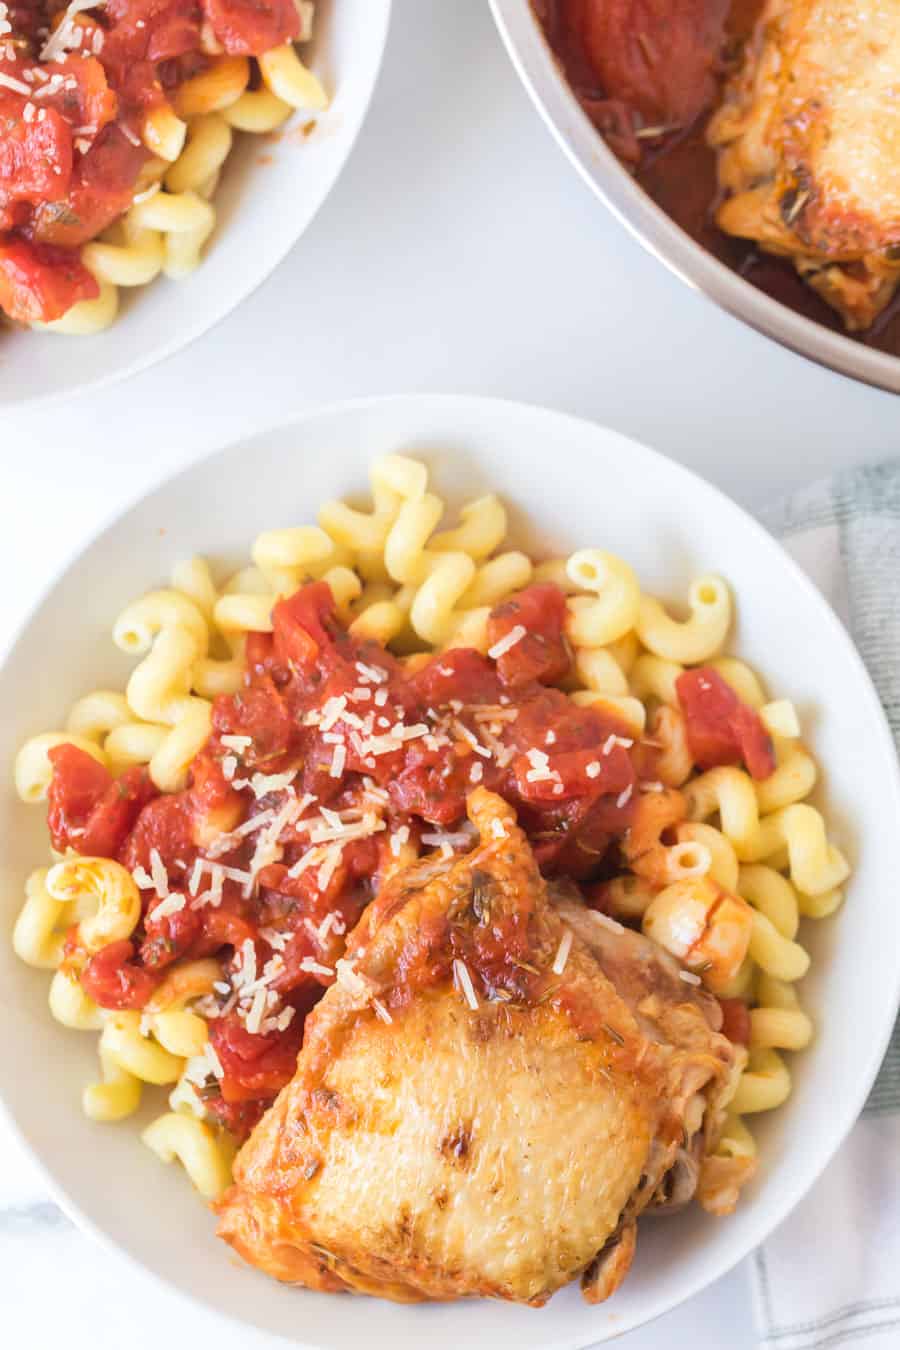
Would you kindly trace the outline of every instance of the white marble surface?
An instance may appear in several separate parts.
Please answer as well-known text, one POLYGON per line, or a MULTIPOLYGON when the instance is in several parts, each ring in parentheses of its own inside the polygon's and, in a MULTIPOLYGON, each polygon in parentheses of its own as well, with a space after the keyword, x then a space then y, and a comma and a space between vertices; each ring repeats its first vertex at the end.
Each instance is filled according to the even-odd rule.
MULTIPOLYGON (((178 357, 121 387, 20 414, 0 413, 3 508, 0 535, 0 631, 10 632, 63 561, 106 518, 168 471, 249 429, 288 419, 312 404, 364 393, 438 389, 492 393, 555 405, 602 420, 677 457, 752 507, 819 474, 896 450, 900 436, 900 402, 814 367, 745 330, 667 274, 608 219, 553 146, 507 64, 484 4, 398 0, 385 69, 367 127, 341 182, 305 239, 265 287, 211 334, 178 357)), ((265 1342, 193 1312, 79 1235, 48 1198, 37 1173, 0 1124, 0 1287, 3 1291, 4 1344, 32 1350, 63 1342, 77 1350, 148 1350, 163 1341, 180 1347, 214 1335, 220 1350, 245 1350, 265 1342)), ((694 1350, 748 1350, 754 1342, 746 1271, 740 1269, 657 1324, 622 1339, 623 1350, 689 1346, 694 1350)))

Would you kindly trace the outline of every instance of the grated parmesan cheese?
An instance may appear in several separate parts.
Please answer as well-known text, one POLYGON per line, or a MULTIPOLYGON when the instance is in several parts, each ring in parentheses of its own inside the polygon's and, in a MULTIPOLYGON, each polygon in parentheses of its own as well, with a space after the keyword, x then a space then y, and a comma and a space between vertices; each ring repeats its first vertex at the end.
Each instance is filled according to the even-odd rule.
POLYGON ((235 779, 232 784, 236 790, 241 790, 249 786, 257 799, 274 792, 282 791, 293 784, 297 771, 292 770, 279 774, 267 775, 260 773, 254 773, 251 779, 235 779))
POLYGON ((454 732, 462 739, 468 743, 474 752, 484 758, 491 758, 491 752, 481 744, 471 730, 462 723, 458 718, 454 718, 452 724, 454 732))
POLYGON ((211 1076, 220 1079, 224 1076, 224 1071, 216 1051, 211 1043, 207 1042, 203 1050, 199 1055, 191 1057, 187 1062, 182 1076, 187 1081, 202 1087, 211 1076))
POLYGON ((520 642, 526 635, 526 628, 522 625, 517 623, 508 633, 489 648, 487 654, 492 660, 497 660, 504 655, 520 642))
POLYGON ((552 972, 557 975, 562 975, 568 960, 573 940, 573 934, 571 929, 566 928, 560 941, 560 943, 552 965, 552 972))
POLYGON ((168 875, 158 850, 153 847, 150 851, 150 864, 151 870, 150 874, 153 887, 160 898, 164 898, 169 894, 168 875))
POLYGON ((81 41, 81 29, 73 22, 78 14, 93 8, 101 8, 107 0, 71 0, 61 20, 44 44, 40 53, 40 59, 45 62, 63 60, 66 52, 79 46, 81 41))
POLYGON ((465 998, 471 1010, 478 1010, 479 1004, 467 966, 458 958, 453 961, 454 982, 465 998))
POLYGON ((319 723, 320 730, 327 731, 340 719, 346 707, 347 700, 344 695, 330 697, 326 702, 321 712, 319 723))
POLYGON ((327 889, 341 860, 342 852, 342 846, 336 843, 325 849, 324 859, 317 873, 317 883, 322 892, 327 889))
POLYGON ((160 920, 184 909, 186 904, 185 895, 173 892, 169 894, 157 904, 147 917, 153 920, 160 920))
POLYGON ((410 834, 409 827, 405 825, 400 827, 391 834, 389 842, 391 852, 394 857, 399 857, 402 847, 408 842, 410 834))
POLYGON ((607 739, 602 748, 602 754, 607 757, 615 746, 619 746, 625 749, 631 748, 634 744, 633 739, 626 738, 611 734, 607 739))
POLYGON ((224 735, 220 737, 221 745, 234 750, 239 754, 251 746, 253 742, 251 737, 244 735, 224 735))
POLYGON ((250 1009, 245 1018, 245 1024, 247 1031, 255 1034, 259 1033, 263 1017, 266 1011, 267 993, 265 987, 259 987, 254 994, 250 1009))
POLYGON ((329 772, 329 776, 333 778, 340 778, 344 771, 346 763, 347 753, 345 743, 339 743, 335 747, 329 772))
POLYGON ((334 976, 335 972, 333 967, 321 964, 312 957, 303 957, 300 963, 300 969, 305 972, 323 976, 330 978, 334 976))
POLYGON ((352 1000, 361 1005, 367 1004, 372 1000, 376 986, 372 980, 358 972, 352 959, 348 958, 341 958, 336 962, 335 973, 337 982, 352 1000))
POLYGON ((7 88, 13 91, 26 96, 31 95, 32 91, 29 85, 11 76, 0 72, 0 86, 7 88))
POLYGON ((388 680, 388 673, 381 668, 360 661, 356 661, 356 668, 362 679, 369 683, 382 684, 388 680))

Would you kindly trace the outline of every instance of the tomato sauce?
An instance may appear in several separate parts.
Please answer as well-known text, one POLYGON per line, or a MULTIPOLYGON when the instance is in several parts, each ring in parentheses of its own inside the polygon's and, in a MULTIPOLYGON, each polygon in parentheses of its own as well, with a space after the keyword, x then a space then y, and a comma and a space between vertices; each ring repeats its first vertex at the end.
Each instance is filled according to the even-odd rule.
MULTIPOLYGON (((413 673, 378 643, 354 639, 339 622, 329 586, 316 581, 275 604, 272 634, 251 634, 241 691, 214 700, 211 737, 195 760, 184 791, 159 795, 144 768, 132 768, 116 780, 86 753, 68 744, 53 749, 48 818, 54 848, 116 858, 133 873, 141 890, 143 916, 131 939, 95 954, 81 974, 85 989, 104 1008, 141 1008, 175 960, 218 955, 224 979, 203 1006, 223 1077, 204 1091, 207 1107, 236 1131, 247 1130, 292 1074, 306 1014, 333 981, 347 938, 406 843, 467 849, 466 798, 476 783, 495 791, 513 806, 545 874, 588 880, 598 876, 611 847, 629 826, 640 785, 654 779, 657 750, 604 711, 577 706, 552 683, 568 675, 571 654, 564 633, 565 598, 553 585, 533 585, 494 609, 489 621, 490 638, 500 649, 496 660, 465 647, 437 654, 413 673), (264 1016, 250 1016, 242 989, 257 986, 264 973, 264 1016)), ((480 927, 475 963, 501 987, 517 988, 516 935, 480 927)), ((721 690, 692 690, 687 719, 696 732, 721 729, 721 690)), ((446 973, 456 951, 441 933, 423 933, 415 961, 446 973)), ((726 730, 737 725, 729 703, 726 730)))
MULTIPOLYGON (((218 954, 232 972, 247 960, 248 945, 258 971, 280 957, 268 985, 280 1008, 294 1010, 288 1025, 254 1032, 227 995, 211 1011, 211 1040, 224 1074, 207 1096, 207 1106, 234 1129, 248 1129, 292 1072, 305 1014, 334 978, 334 963, 393 857, 395 841, 418 840, 426 850, 433 831, 458 830, 465 820, 466 796, 476 782, 497 790, 514 803, 545 868, 588 874, 611 839, 625 828, 631 811, 627 797, 652 760, 616 720, 577 706, 549 684, 568 672, 570 654, 563 631, 564 597, 554 586, 534 586, 494 610, 489 623, 493 643, 527 626, 527 634, 494 661, 466 648, 440 654, 412 675, 378 644, 355 642, 338 623, 329 587, 316 582, 275 606, 273 633, 249 638, 245 682, 239 694, 215 700, 211 739, 193 764, 189 786, 179 794, 157 795, 144 769, 132 769, 117 780, 87 754, 68 744, 53 749, 48 821, 55 848, 115 857, 141 878, 144 916, 131 940, 105 949, 88 961, 81 978, 90 995, 105 1008, 140 1008, 146 1003, 168 967, 181 958, 218 954), (310 822, 323 822, 323 808, 340 833, 349 820, 349 836, 307 868, 297 866, 311 850, 310 822), (299 809, 246 887, 266 824, 292 798, 299 809), (152 879, 155 863, 189 902, 158 919, 152 879), (209 903, 191 880, 199 858, 227 873, 209 903), (378 830, 353 830, 367 815, 378 830)), ((498 970, 512 949, 504 940, 503 951, 480 954, 498 970)))
POLYGON ((775 756, 772 740, 758 715, 738 698, 736 694, 717 671, 707 666, 684 671, 676 680, 676 690, 685 719, 688 743, 694 761, 702 770, 721 765, 743 764, 754 779, 761 780, 770 776, 775 770, 775 756))
POLYGON ((734 65, 762 10, 762 0, 733 0, 724 6, 716 0, 697 5, 685 0, 532 0, 533 8, 568 81, 587 115, 655 202, 698 243, 751 284, 793 310, 862 344, 900 356, 900 293, 870 328, 862 333, 847 332, 838 313, 802 281, 790 261, 762 251, 751 241, 728 236, 716 226, 714 216, 720 201, 715 152, 706 143, 706 122, 718 100, 722 79, 734 65), (672 29, 677 30, 677 42, 671 42, 672 29), (654 124, 662 132, 650 136, 654 124))
POLYGON ((209 66, 200 35, 205 22, 221 47, 230 54, 256 55, 299 35, 299 15, 291 0, 109 0, 104 6, 71 14, 52 0, 21 0, 0 5, 0 312, 21 323, 58 320, 76 302, 98 296, 98 284, 80 260, 79 248, 109 226, 132 202, 148 154, 140 139, 146 112, 173 94, 184 80, 209 66))

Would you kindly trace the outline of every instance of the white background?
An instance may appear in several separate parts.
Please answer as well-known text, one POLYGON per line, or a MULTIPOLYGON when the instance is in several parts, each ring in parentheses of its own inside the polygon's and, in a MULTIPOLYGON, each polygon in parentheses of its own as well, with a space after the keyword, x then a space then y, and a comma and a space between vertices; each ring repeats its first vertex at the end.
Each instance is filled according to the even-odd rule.
MULTIPOLYGON (((3 509, 0 536, 0 619, 6 631, 19 621, 64 558, 108 516, 172 469, 251 429, 287 420, 313 404, 366 393, 439 390, 495 394, 558 406, 612 425, 678 458, 753 508, 821 474, 894 452, 900 435, 900 402, 806 363, 739 325, 671 277, 626 236, 578 180, 544 130, 510 68, 485 6, 474 0, 397 0, 386 62, 367 125, 343 178, 307 235, 268 283, 215 331, 161 367, 102 393, 2 416, 3 509)), ((176 1347, 214 1336, 219 1350, 248 1350, 248 1337, 197 1315, 95 1248, 43 1205, 41 1183, 13 1142, 0 1138, 0 1268, 8 1343, 29 1350, 61 1342, 94 1350, 144 1350, 165 1340, 176 1347)), ((689 1345, 692 1350, 747 1350, 754 1343, 747 1272, 743 1268, 653 1327, 622 1339, 623 1350, 689 1345)))

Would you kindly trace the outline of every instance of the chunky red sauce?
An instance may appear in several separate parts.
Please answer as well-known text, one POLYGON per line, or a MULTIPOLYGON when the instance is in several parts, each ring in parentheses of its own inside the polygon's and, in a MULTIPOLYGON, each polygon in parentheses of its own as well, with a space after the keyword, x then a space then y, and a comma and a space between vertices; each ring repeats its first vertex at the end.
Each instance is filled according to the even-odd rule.
MULTIPOLYGON (((175 960, 217 954, 224 963, 224 983, 205 1008, 224 1076, 207 1092, 209 1108, 239 1133, 249 1129, 293 1071, 305 1015, 330 983, 350 932, 408 839, 429 849, 465 847, 466 797, 476 783, 498 792, 513 806, 545 872, 583 880, 595 877, 610 846, 629 826, 641 783, 653 779, 657 750, 604 712, 578 706, 549 683, 567 675, 571 656, 563 630, 565 598, 554 585, 534 585, 496 608, 490 619, 490 641, 505 648, 495 661, 468 648, 443 652, 412 673, 379 644, 353 639, 338 622, 330 589, 318 581, 275 605, 272 635, 250 635, 243 688, 214 702, 212 735, 192 765, 189 786, 177 794, 158 795, 144 769, 132 769, 117 780, 81 750, 64 744, 49 752, 54 769, 49 795, 49 826, 55 848, 117 858, 141 885, 143 917, 131 939, 100 951, 83 968, 83 987, 104 1008, 141 1008, 175 960), (249 969, 268 973, 265 1015, 254 1020, 238 996, 249 969), (184 904, 159 918, 167 892, 184 896, 184 904), (512 646, 502 642, 526 630, 512 646)), ((491 929, 485 926, 479 966, 508 964, 516 952, 515 934, 503 934, 502 951, 490 949, 491 929)), ((694 731, 705 725, 703 689, 687 714, 694 731)), ((439 944, 425 942, 420 953, 426 964, 439 944)), ((718 702, 709 714, 715 727, 722 713, 718 702)))
POLYGON ((745 764, 752 777, 759 780, 769 777, 776 767, 773 743, 759 716, 736 696, 734 691, 714 669, 705 666, 683 672, 676 680, 676 691, 685 719, 689 747, 695 764, 702 769, 723 765, 745 764))
POLYGON ((715 152, 706 144, 705 129, 708 116, 718 102, 721 77, 730 69, 761 13, 762 0, 532 0, 532 5, 568 81, 587 115, 656 203, 697 242, 756 287, 797 312, 866 345, 900 356, 900 294, 867 332, 847 333, 838 313, 801 280, 791 262, 761 251, 752 242, 727 235, 716 226, 714 216, 719 200, 715 152))
POLYGON ((210 64, 200 42, 204 21, 223 49, 231 55, 256 55, 298 35, 299 15, 291 0, 114 0, 71 15, 54 0, 9 0, 0 6, 0 310, 22 323, 59 319, 76 301, 97 296, 98 284, 80 261, 79 248, 111 224, 131 203, 142 166, 149 157, 140 140, 146 111, 171 96, 184 80, 210 64))

